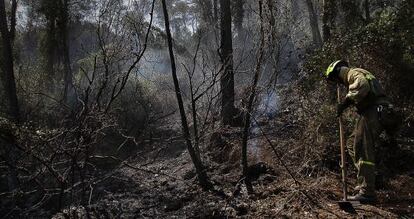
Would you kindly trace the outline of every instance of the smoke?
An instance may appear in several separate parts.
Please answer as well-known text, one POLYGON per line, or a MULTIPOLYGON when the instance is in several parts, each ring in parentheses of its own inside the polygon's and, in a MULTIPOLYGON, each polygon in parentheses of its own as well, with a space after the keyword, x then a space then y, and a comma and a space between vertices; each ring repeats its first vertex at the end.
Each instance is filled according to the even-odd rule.
POLYGON ((252 124, 250 131, 251 140, 250 141, 250 147, 248 147, 249 152, 252 156, 257 162, 261 160, 260 157, 261 151, 261 147, 259 143, 260 137, 259 139, 260 134, 260 130, 259 125, 255 119, 253 119, 252 124))
POLYGON ((258 107, 257 112, 258 116, 263 116, 269 120, 272 120, 278 111, 280 107, 279 104, 279 100, 280 98, 277 92, 277 91, 272 89, 266 92, 262 95, 261 96, 261 100, 258 107))
POLYGON ((261 161, 260 156, 262 152, 262 145, 260 141, 261 139, 262 131, 260 127, 262 123, 274 119, 280 108, 280 98, 276 90, 272 89, 258 96, 259 100, 258 104, 257 109, 252 116, 252 123, 250 131, 250 137, 251 135, 250 143, 249 152, 252 156, 257 162, 261 161))

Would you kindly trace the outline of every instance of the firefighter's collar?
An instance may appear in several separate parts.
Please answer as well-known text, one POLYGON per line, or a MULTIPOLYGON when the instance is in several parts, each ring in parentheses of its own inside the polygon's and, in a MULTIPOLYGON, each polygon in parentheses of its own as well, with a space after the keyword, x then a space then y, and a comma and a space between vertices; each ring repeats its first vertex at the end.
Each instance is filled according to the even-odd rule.
POLYGON ((345 85, 348 85, 348 79, 347 81, 349 70, 350 72, 350 68, 348 67, 341 67, 339 74, 339 77, 345 85))

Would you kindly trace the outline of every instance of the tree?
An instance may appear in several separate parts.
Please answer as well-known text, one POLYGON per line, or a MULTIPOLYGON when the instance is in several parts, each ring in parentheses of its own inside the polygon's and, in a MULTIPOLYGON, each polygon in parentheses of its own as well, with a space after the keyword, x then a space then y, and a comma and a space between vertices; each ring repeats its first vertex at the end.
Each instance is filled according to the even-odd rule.
POLYGON ((0 30, 2 41, 2 56, 3 59, 2 68, 3 66, 1 78, 8 109, 7 110, 6 114, 9 118, 15 122, 19 122, 20 118, 18 100, 16 92, 16 86, 14 72, 13 50, 12 46, 14 39, 15 33, 16 17, 15 19, 16 14, 17 4, 16 0, 12 0, 12 12, 10 18, 10 28, 9 28, 7 16, 5 6, 4 0, 0 0, 0 30))
POLYGON ((220 0, 221 17, 220 21, 221 37, 221 43, 219 53, 223 69, 220 80, 221 92, 221 114, 222 120, 224 125, 232 125, 234 121, 235 111, 234 103, 235 99, 234 84, 233 59, 232 34, 232 28, 231 9, 230 0, 220 0))
POLYGON ((71 64, 70 57, 68 42, 68 32, 69 18, 70 20, 69 13, 69 0, 63 0, 63 2, 59 0, 60 4, 60 10, 58 22, 58 26, 62 51, 64 74, 63 79, 64 77, 64 88, 63 99, 67 104, 71 101, 77 99, 74 97, 75 93, 75 89, 73 84, 71 64))
POLYGON ((47 83, 46 85, 50 90, 54 85, 53 81, 55 77, 55 65, 57 60, 56 55, 57 57, 57 47, 58 43, 56 25, 56 20, 58 15, 57 11, 58 11, 57 1, 53 0, 42 0, 39 6, 39 10, 40 14, 44 15, 46 22, 45 35, 41 42, 41 46, 40 50, 42 51, 42 55, 44 60, 43 62, 44 66, 43 68, 47 75, 47 83))
MULTIPOLYGON (((11 15, 9 19, 10 21, 10 29, 9 27, 4 0, 0 0, 0 30, 2 42, 2 58, 3 62, 1 66, 3 67, 1 77, 3 89, 4 97, 6 101, 7 107, 5 114, 9 117, 9 119, 15 123, 19 123, 20 121, 19 106, 16 91, 16 87, 14 73, 14 67, 13 50, 12 46, 15 36, 17 2, 16 0, 12 0, 11 15)), ((3 134, 4 130, 0 130, 1 141, 8 152, 7 159, 10 175, 9 173, 8 179, 9 191, 18 188, 18 182, 16 164, 17 153, 15 138, 13 134, 8 132, 3 134)))
POLYGON ((262 2, 263 1, 259 0, 259 6, 260 28, 260 44, 257 57, 257 61, 250 91, 251 91, 249 95, 244 120, 244 125, 242 141, 242 162, 243 174, 246 187, 249 192, 253 192, 252 186, 248 174, 247 147, 249 135, 249 132, 251 124, 251 117, 253 109, 254 102, 256 97, 256 92, 261 73, 262 64, 264 56, 265 39, 264 32, 264 23, 262 9, 262 2))
POLYGON ((323 3, 323 14, 322 19, 323 25, 322 23, 323 41, 325 42, 329 41, 330 37, 331 39, 332 30, 334 29, 336 10, 336 1, 334 0, 324 0, 323 3))
POLYGON ((369 23, 371 19, 370 14, 370 4, 369 0, 364 0, 364 6, 365 18, 365 22, 368 23, 369 23))
POLYGON ((342 11, 343 15, 340 20, 341 23, 340 28, 341 31, 344 32, 348 31, 351 28, 356 28, 358 27, 365 21, 362 15, 358 2, 362 2, 361 1, 351 0, 342 0, 337 2, 341 3, 340 4, 340 10, 342 11))
POLYGON ((200 25, 202 30, 205 30, 211 27, 208 26, 212 25, 213 19, 212 13, 213 11, 213 6, 211 1, 199 0, 197 0, 198 10, 200 10, 201 20, 200 25))
MULTIPOLYGON (((43 47, 45 59, 45 69, 50 81, 57 78, 63 78, 64 85, 63 94, 63 99, 66 104, 68 104, 70 100, 77 100, 74 97, 75 93, 75 89, 73 85, 72 73, 68 38, 68 32, 70 20, 70 7, 69 9, 70 0, 42 0, 40 6, 40 11, 45 17, 47 22, 46 35, 43 41, 43 47), (61 61, 63 68, 63 75, 55 75, 55 65, 59 61, 61 61)), ((48 84, 51 86, 54 84, 48 84)))
POLYGON ((306 2, 307 7, 308 11, 310 24, 312 33, 312 37, 313 41, 316 46, 316 47, 320 47, 322 44, 322 38, 319 30, 318 17, 315 11, 313 2, 311 1, 313 0, 305 0, 306 2))
POLYGON ((179 108, 181 119, 183 134, 190 156, 195 167, 198 178, 200 184, 204 189, 208 189, 212 188, 212 186, 205 171, 204 165, 202 163, 199 156, 194 148, 192 144, 191 139, 190 133, 183 101, 179 84, 177 75, 176 70, 175 58, 173 48, 173 42, 170 29, 169 19, 166 1, 162 0, 162 5, 164 16, 165 24, 165 28, 167 36, 167 40, 170 58, 172 75, 175 89, 176 96, 179 108))
POLYGON ((214 23, 218 23, 219 18, 218 17, 218 9, 219 11, 218 6, 218 0, 213 0, 213 21, 214 23))
POLYGON ((237 29, 238 34, 241 34, 243 26, 244 12, 244 1, 246 0, 236 0, 234 4, 234 24, 236 31, 237 29))

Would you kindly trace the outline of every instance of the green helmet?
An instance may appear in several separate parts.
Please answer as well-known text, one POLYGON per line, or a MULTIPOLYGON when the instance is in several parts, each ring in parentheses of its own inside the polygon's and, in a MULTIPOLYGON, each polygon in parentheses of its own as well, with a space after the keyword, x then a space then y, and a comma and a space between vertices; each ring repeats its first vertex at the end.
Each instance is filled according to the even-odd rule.
POLYGON ((328 67, 325 73, 325 77, 328 78, 331 76, 334 71, 336 67, 341 66, 348 66, 347 62, 346 62, 342 60, 338 60, 336 61, 331 63, 328 67))

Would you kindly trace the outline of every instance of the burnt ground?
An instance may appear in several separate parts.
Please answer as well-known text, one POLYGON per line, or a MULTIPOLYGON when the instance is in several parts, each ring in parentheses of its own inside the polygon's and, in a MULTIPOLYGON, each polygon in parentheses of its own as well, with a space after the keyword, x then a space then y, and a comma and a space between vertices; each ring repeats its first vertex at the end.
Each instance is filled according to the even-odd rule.
MULTIPOLYGON (((154 150, 136 156, 120 167, 95 186, 89 200, 90 205, 86 208, 74 206, 54 216, 54 218, 292 218, 402 218, 414 218, 414 189, 412 145, 409 140, 395 148, 387 172, 382 178, 378 193, 378 202, 371 205, 361 205, 355 206, 356 213, 348 213, 339 209, 336 202, 342 198, 341 181, 338 167, 329 168, 317 167, 318 163, 304 159, 307 155, 295 157, 303 148, 298 146, 297 139, 303 137, 299 124, 287 123, 277 120, 257 122, 262 126, 260 130, 269 135, 268 140, 256 131, 250 142, 250 165, 256 164, 257 169, 252 169, 254 194, 248 194, 243 184, 239 181, 241 173, 239 163, 240 130, 238 128, 215 131, 209 134, 209 140, 203 148, 204 162, 208 164, 208 174, 219 192, 203 191, 198 185, 191 161, 182 140, 165 142, 161 145, 153 145, 154 150), (269 145, 269 139, 281 156, 282 164, 269 145), (295 183, 292 176, 299 182, 295 183), (292 177, 287 170, 291 171, 292 177)), ((350 166, 349 189, 351 193, 355 182, 355 174, 350 166)), ((334 157, 332 163, 339 157, 334 157)))

